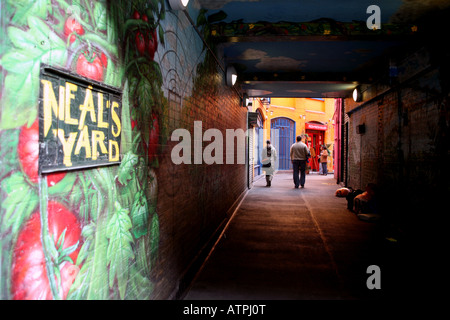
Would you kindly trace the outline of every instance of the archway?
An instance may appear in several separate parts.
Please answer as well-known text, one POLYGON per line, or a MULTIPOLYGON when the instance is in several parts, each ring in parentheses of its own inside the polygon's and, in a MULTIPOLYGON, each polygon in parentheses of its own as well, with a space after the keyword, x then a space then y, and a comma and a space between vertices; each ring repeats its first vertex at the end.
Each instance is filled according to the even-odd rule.
POLYGON ((271 141, 277 151, 278 155, 278 170, 288 170, 292 169, 292 165, 290 157, 290 149, 291 145, 295 142, 295 135, 296 123, 292 120, 288 118, 281 117, 279 118, 275 118, 271 120, 271 141))

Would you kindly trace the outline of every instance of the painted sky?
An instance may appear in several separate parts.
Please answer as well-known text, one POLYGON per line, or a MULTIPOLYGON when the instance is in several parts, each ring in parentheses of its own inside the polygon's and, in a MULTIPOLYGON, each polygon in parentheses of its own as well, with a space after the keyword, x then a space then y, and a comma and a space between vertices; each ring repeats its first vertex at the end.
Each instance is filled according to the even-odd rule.
POLYGON ((391 16, 398 11, 403 3, 401 0, 378 0, 380 1, 367 0, 295 0, 198 0, 201 6, 206 9, 210 10, 209 15, 222 10, 227 13, 227 17, 224 21, 229 22, 241 19, 246 23, 261 21, 275 22, 284 21, 306 22, 322 18, 329 18, 343 22, 350 22, 354 20, 365 21, 369 15, 366 12, 368 6, 375 4, 379 6, 381 10, 381 17, 382 23, 388 22, 391 16))
POLYGON ((266 43, 250 43, 228 44, 224 50, 224 53, 228 60, 234 63, 240 63, 244 64, 249 68, 243 72, 275 71, 280 72, 286 71, 321 72, 347 72, 358 69, 371 58, 375 57, 381 54, 394 43, 386 42, 381 43, 379 42, 361 41, 345 42, 334 41, 324 42, 307 42, 287 43, 279 42, 269 45, 266 43), (333 51, 333 56, 328 53, 333 51))

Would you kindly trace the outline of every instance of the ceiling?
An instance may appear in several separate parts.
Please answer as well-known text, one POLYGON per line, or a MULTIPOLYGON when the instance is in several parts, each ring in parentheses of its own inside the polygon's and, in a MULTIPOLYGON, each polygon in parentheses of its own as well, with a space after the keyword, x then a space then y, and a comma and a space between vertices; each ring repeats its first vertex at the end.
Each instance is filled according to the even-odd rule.
POLYGON ((347 97, 358 84, 374 81, 388 71, 389 59, 415 44, 419 33, 416 23, 420 16, 431 11, 450 7, 450 0, 379 0, 237 0, 197 0, 201 9, 205 9, 211 31, 211 38, 216 45, 219 55, 227 65, 233 65, 238 72, 239 85, 243 93, 256 97, 303 97, 322 98, 347 97), (381 30, 367 29, 366 22, 373 12, 367 13, 368 7, 375 2, 380 9, 381 30), (380 66, 386 66, 386 70, 380 70, 380 66))

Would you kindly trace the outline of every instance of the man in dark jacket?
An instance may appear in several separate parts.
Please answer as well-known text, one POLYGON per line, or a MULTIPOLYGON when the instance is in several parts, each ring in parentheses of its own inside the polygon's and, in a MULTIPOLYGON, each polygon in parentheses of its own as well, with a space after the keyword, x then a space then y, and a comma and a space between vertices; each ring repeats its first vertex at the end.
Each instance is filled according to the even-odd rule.
POLYGON ((304 189, 305 180, 306 162, 310 153, 309 149, 305 143, 301 142, 302 138, 301 136, 297 136, 297 142, 292 145, 290 149, 290 157, 293 164, 293 177, 295 188, 299 188, 299 184, 304 189), (299 176, 299 170, 300 172, 300 179, 299 176))

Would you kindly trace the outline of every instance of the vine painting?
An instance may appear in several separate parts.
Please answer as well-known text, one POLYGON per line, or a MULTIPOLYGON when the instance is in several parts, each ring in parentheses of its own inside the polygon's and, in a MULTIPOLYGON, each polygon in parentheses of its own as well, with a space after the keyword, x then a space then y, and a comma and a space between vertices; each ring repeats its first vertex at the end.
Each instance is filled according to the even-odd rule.
POLYGON ((164 46, 164 33, 161 22, 165 19, 165 1, 47 0, 7 0, 2 11, 2 28, 6 32, 0 50, 0 61, 2 76, 0 127, 0 181, 1 185, 0 228, 0 299, 150 299, 155 286, 152 272, 158 260, 160 229, 157 210, 158 186, 156 171, 159 165, 158 158, 167 137, 165 122, 167 103, 161 88, 163 81, 159 65, 155 58, 158 46, 164 46), (121 161, 120 165, 44 174, 38 174, 39 143, 39 113, 40 70, 42 63, 122 90, 122 110, 121 161))

